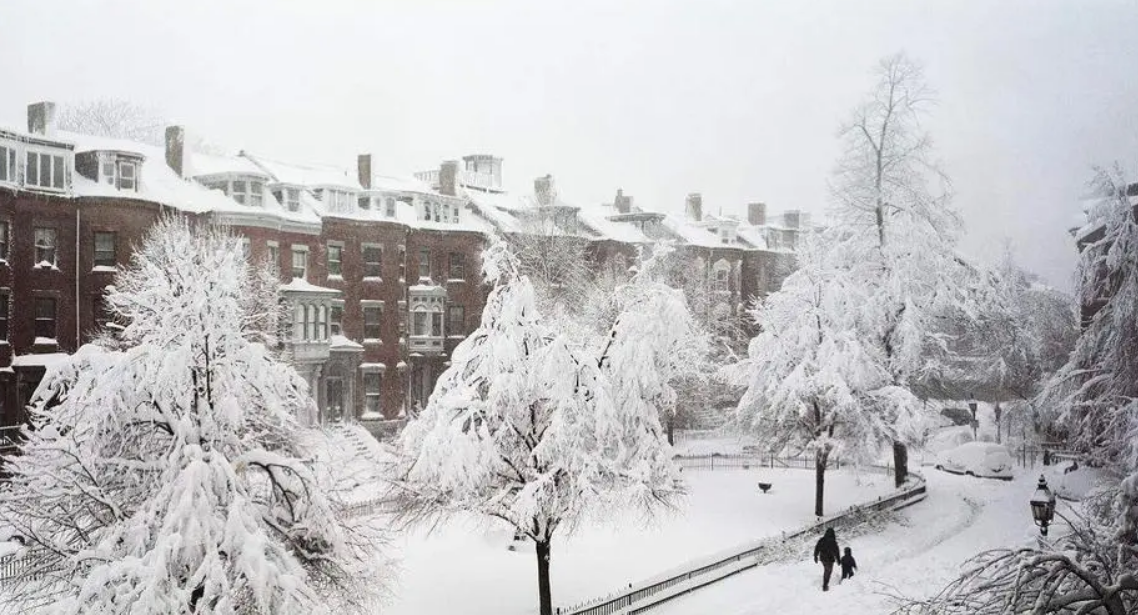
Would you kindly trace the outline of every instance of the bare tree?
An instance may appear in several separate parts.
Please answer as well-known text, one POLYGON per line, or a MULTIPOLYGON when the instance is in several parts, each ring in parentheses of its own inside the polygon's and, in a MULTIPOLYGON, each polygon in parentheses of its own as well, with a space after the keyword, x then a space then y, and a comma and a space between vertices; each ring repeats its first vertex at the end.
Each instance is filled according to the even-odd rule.
POLYGON ((61 129, 83 134, 131 140, 154 145, 162 145, 164 141, 164 131, 166 122, 158 112, 151 108, 121 99, 103 98, 61 105, 56 121, 61 129))

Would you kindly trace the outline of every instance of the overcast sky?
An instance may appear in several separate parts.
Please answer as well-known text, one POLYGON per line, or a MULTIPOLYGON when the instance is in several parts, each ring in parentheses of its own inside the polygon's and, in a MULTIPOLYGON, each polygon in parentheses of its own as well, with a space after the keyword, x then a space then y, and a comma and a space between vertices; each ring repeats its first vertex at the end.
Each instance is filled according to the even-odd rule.
POLYGON ((837 153, 836 127, 872 84, 868 73, 880 57, 902 50, 922 63, 940 101, 928 123, 969 229, 963 251, 990 259, 1005 236, 1013 241, 1022 262, 1055 284, 1069 289, 1075 257, 1067 234, 1091 165, 1121 160, 1138 177, 1138 42, 1138 3, 1127 1, 720 2, 360 1, 141 0, 119 1, 3 0, 0 4, 0 123, 22 125, 27 102, 117 97, 149 105, 211 141, 280 158, 352 166, 358 153, 371 152, 378 170, 398 175, 436 167, 439 161, 475 152, 502 155, 507 186, 529 191, 533 177, 552 172, 564 197, 582 203, 609 201, 619 186, 646 210, 681 211, 686 193, 703 192, 705 210, 744 214, 746 201, 766 201, 770 208, 824 212, 830 201, 826 184, 837 153))

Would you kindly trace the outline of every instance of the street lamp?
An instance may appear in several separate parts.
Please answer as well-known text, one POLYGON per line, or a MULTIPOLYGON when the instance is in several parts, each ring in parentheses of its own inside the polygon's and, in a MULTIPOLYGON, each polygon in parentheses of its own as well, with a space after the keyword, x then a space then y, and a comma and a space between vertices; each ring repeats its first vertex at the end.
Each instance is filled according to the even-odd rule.
POLYGON ((1041 475, 1036 490, 1031 498, 1030 503, 1033 518, 1036 525, 1040 527, 1041 535, 1046 537, 1048 533, 1048 527, 1053 519, 1056 505, 1056 498, 1053 492, 1049 489, 1044 476, 1041 475))

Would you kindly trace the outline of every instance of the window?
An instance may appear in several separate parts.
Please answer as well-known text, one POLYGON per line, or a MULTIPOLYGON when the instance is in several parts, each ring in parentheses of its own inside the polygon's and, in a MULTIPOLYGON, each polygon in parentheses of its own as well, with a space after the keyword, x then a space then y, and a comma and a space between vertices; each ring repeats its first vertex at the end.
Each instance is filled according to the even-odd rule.
POLYGON ((390 218, 394 218, 396 208, 395 203, 395 199, 389 196, 386 200, 386 216, 390 218))
POLYGON ((369 210, 371 205, 371 197, 362 196, 358 198, 358 205, 359 209, 364 210, 369 210))
POLYGON ((268 258, 270 265, 275 268, 279 268, 280 258, 280 253, 279 244, 274 241, 267 242, 268 258))
POLYGON ((343 304, 333 304, 330 309, 329 314, 329 332, 330 336, 343 335, 342 327, 343 315, 343 304))
POLYGON ((56 299, 51 297, 37 297, 34 302, 35 314, 35 324, 34 331, 37 338, 55 339, 56 335, 56 299))
POLYGON ((0 146, 0 182, 8 182, 15 183, 17 180, 16 157, 16 151, 13 147, 0 146))
POLYGON ((448 316, 447 327, 448 335, 456 336, 459 335, 465 335, 465 311, 463 306, 452 305, 448 307, 447 316, 448 316))
POLYGON ((365 413, 370 414, 379 414, 381 410, 382 372, 378 371, 368 371, 363 373, 365 406, 365 413))
POLYGON ((419 268, 419 278, 431 278, 430 255, 431 257, 430 250, 426 249, 420 249, 419 254, 418 266, 419 268))
POLYGON ((729 291, 729 270, 726 268, 721 268, 717 267, 715 271, 715 290, 717 291, 724 292, 729 291))
POLYGON ((382 249, 378 246, 372 246, 366 245, 362 248, 364 264, 364 276, 372 278, 382 278, 382 249))
POLYGON ((3 220, 0 224, 0 260, 7 260, 9 253, 9 223, 3 220))
POLYGON ((292 277, 295 279, 305 279, 307 274, 308 252, 307 246, 292 245, 292 277))
POLYGON ((304 339, 305 310, 303 305, 297 304, 294 310, 293 341, 300 341, 304 339))
POLYGON ((323 304, 315 308, 316 316, 313 339, 316 340, 327 340, 327 309, 323 304))
POLYGON ((343 249, 342 245, 332 244, 327 245, 327 264, 329 276, 342 276, 342 253, 343 249))
POLYGON ((284 204, 289 211, 294 212, 299 211, 300 205, 300 193, 299 189, 293 188, 286 188, 284 191, 284 204))
POLYGON ((55 155, 43 152, 28 151, 26 155, 25 183, 31 186, 63 190, 65 186, 64 181, 64 158, 60 155, 55 155))
POLYGON ((399 251, 399 278, 400 282, 404 282, 406 279, 406 250, 405 246, 400 246, 399 251))
POLYGON ((105 158, 100 164, 100 181, 110 185, 115 185, 116 175, 116 169, 113 159, 105 158))
POLYGON ((245 204, 248 198, 248 182, 244 180, 235 180, 231 182, 230 194, 233 199, 239 203, 245 204))
POLYGON ((240 239, 240 247, 242 255, 243 260, 247 262, 251 259, 251 240, 245 236, 240 239))
POLYGON ((431 335, 435 337, 443 337, 443 314, 440 312, 433 312, 431 315, 431 335))
POLYGON ((416 311, 413 315, 413 323, 412 335, 424 337, 428 335, 428 313, 424 311, 416 311))
POLYGON ((452 252, 449 255, 449 279, 465 279, 464 255, 460 253, 452 252))
POLYGON ((364 339, 377 340, 381 338, 381 329, 382 305, 378 304, 364 304, 362 307, 363 311, 364 331, 364 339))
POLYGON ((316 330, 317 324, 317 311, 315 306, 309 305, 305 305, 305 320, 304 339, 307 341, 312 341, 318 338, 316 330))
POLYGON ((116 237, 114 232, 94 232, 94 265, 97 267, 113 267, 116 265, 115 250, 115 241, 116 237))
POLYGON ((8 321, 10 294, 6 291, 0 292, 0 340, 5 341, 9 339, 9 326, 8 321))
POLYGON ((34 228, 34 235, 35 257, 35 266, 55 267, 56 263, 56 230, 49 228, 34 228))
POLYGON ((137 190, 136 173, 137 168, 135 162, 124 162, 119 162, 118 169, 118 180, 117 187, 122 190, 137 190))

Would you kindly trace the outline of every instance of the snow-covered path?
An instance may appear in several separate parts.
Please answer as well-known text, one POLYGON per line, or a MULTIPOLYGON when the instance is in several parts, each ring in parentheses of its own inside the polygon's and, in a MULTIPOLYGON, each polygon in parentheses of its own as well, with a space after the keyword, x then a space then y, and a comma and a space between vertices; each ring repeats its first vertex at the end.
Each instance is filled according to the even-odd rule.
POLYGON ((821 568, 805 552, 799 562, 763 566, 655 608, 651 612, 658 615, 713 613, 720 615, 758 615, 772 613, 808 613, 839 612, 845 615, 880 615, 896 608, 890 594, 922 596, 935 592, 956 576, 965 559, 985 549, 1014 544, 1038 534, 1031 520, 1027 503, 1035 486, 1036 473, 1028 471, 1010 483, 950 475, 926 468, 928 499, 901 513, 898 522, 875 534, 859 537, 848 543, 839 538, 842 547, 850 546, 860 567, 856 577, 837 586, 838 569, 830 593, 821 592, 821 568))

